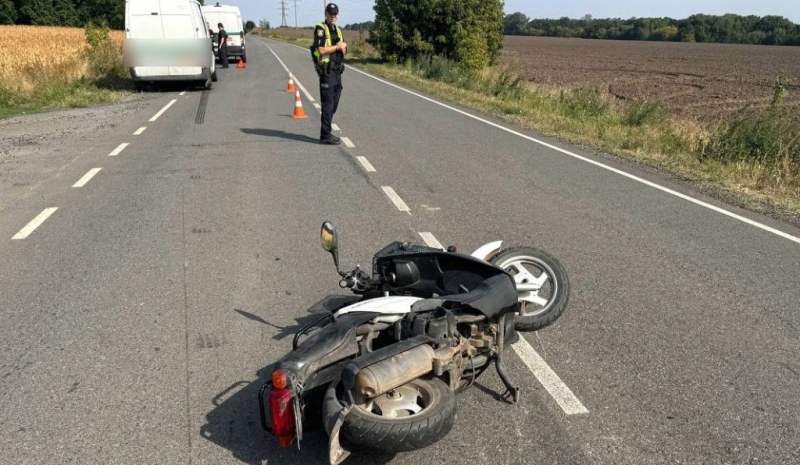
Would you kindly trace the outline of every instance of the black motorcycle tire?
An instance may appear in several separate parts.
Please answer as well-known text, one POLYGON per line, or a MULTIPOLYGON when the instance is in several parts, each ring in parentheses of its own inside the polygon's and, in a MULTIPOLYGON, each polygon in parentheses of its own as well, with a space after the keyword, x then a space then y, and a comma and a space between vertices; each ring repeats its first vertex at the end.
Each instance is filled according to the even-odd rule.
POLYGON ((520 246, 502 250, 490 259, 491 263, 504 269, 516 259, 530 259, 547 272, 552 281, 553 293, 544 307, 533 312, 528 311, 525 316, 516 315, 515 330, 522 332, 530 332, 539 330, 548 326, 557 320, 563 313, 568 305, 570 292, 570 285, 566 271, 562 264, 555 258, 549 254, 536 248, 520 246))
MULTIPOLYGON (((437 378, 419 378, 409 383, 426 392, 430 400, 429 405, 417 414, 399 418, 386 418, 366 411, 355 405, 345 419, 340 432, 340 439, 344 447, 349 451, 367 450, 391 453, 408 452, 424 448, 437 442, 446 436, 453 427, 456 417, 456 405, 455 394, 444 382, 437 378)), ((341 399, 340 391, 337 390, 337 399, 341 399)), ((340 390, 342 384, 336 383, 340 390)))

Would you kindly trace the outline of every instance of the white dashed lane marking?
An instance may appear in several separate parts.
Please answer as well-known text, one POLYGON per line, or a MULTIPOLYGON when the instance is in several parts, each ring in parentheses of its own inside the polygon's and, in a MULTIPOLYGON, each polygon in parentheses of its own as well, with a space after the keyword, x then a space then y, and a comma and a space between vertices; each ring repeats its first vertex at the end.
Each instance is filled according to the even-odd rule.
POLYGON ((332 129, 336 131, 340 131, 340 129, 336 124, 332 124, 332 129))
POLYGON ((366 158, 362 156, 358 156, 357 158, 358 160, 367 172, 376 172, 376 170, 373 166, 366 158))
POLYGON ((25 239, 55 212, 59 207, 51 207, 53 208, 48 208, 43 211, 35 218, 31 221, 15 235, 12 239, 17 240, 25 239))
POLYGON ((167 104, 157 113, 148 121, 153 122, 155 121, 168 109, 177 101, 177 99, 173 99, 167 104))
POLYGON ((132 135, 141 135, 146 129, 146 127, 141 127, 132 135))
POLYGON ((389 198, 400 211, 406 212, 410 214, 410 210, 406 203, 402 200, 392 188, 388 186, 382 186, 382 189, 389 198))
POLYGON ((82 177, 79 181, 75 183, 72 187, 76 187, 76 188, 85 186, 102 168, 93 168, 82 177))
POLYGON ((420 232, 418 233, 426 244, 430 247, 436 248, 444 250, 444 248, 441 243, 437 240, 433 234, 429 232, 420 232))
POLYGON ((130 143, 122 143, 115 149, 110 153, 109 152, 109 156, 116 156, 120 154, 129 144, 130 143))
POLYGON ((519 340, 515 343, 512 346, 522 360, 534 374, 541 384, 556 401, 567 415, 585 414, 589 412, 583 404, 577 398, 569 388, 538 354, 521 334, 519 340))
POLYGON ((346 146, 350 148, 354 148, 355 146, 348 137, 342 137, 341 139, 345 144, 346 146))

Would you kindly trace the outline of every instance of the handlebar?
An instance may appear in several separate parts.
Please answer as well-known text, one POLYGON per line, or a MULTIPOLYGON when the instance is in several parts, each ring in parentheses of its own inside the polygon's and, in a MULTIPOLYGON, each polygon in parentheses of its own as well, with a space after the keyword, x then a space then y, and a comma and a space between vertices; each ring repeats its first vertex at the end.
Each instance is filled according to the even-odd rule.
POLYGON ((346 273, 339 283, 340 288, 349 288, 354 290, 354 292, 363 292, 373 288, 373 281, 357 266, 356 269, 346 273))

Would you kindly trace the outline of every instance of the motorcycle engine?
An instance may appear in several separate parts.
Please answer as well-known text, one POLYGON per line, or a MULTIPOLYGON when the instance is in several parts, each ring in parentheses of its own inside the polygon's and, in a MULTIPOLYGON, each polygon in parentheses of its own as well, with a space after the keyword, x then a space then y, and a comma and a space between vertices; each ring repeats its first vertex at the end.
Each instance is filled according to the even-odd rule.
POLYGON ((433 311, 421 313, 410 313, 405 315, 401 322, 402 334, 403 339, 421 335, 426 335, 434 339, 439 340, 454 338, 458 338, 457 323, 455 315, 450 311, 440 307, 433 311))

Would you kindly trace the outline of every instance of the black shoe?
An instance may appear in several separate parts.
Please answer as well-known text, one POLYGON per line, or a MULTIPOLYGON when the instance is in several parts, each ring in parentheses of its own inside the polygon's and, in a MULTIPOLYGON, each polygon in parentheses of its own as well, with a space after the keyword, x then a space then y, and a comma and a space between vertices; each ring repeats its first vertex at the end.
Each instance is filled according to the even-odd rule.
POLYGON ((324 137, 320 138, 320 142, 321 144, 332 145, 341 145, 341 139, 337 137, 332 135, 328 137, 324 137))

